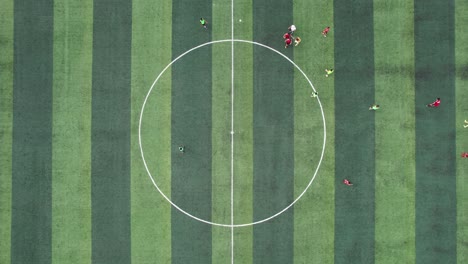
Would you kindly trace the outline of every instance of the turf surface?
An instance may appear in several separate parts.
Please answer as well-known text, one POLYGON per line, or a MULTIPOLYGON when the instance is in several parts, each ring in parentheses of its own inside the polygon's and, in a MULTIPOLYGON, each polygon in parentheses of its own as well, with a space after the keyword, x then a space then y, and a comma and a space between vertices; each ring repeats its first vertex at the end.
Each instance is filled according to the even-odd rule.
POLYGON ((13 27, 14 21, 13 17, 14 11, 13 4, 13 0, 0 0, 0 5, 2 8, 0 11, 0 24, 2 29, 0 31, 0 38, 3 42, 0 45, 0 129, 0 142, 2 142, 2 146, 0 149, 0 223, 2 223, 0 226, 0 263, 10 263, 11 257, 11 224, 12 170, 12 128, 13 122, 12 118, 13 102, 13 53, 14 48, 13 39, 14 34, 13 27))
MULTIPOLYGON (((211 96, 212 114, 212 178, 211 182, 212 198, 212 218, 214 222, 227 224, 231 224, 231 166, 231 77, 231 61, 232 43, 220 43, 212 45, 212 92, 211 96), (218 58, 226 58, 221 60, 218 58)), ((212 39, 227 39, 231 37, 231 6, 229 0, 219 1, 219 2, 213 6, 212 13, 213 24, 211 28, 212 35, 212 39)), ((212 263, 229 263, 231 260, 231 228, 221 227, 212 227, 212 251, 217 253, 212 255, 212 263)))
POLYGON ((455 159, 453 155, 455 151, 455 86, 454 15, 454 1, 427 1, 415 0, 415 64, 416 132, 416 263, 456 263, 456 186, 455 159), (439 108, 429 108, 425 105, 430 103, 439 96, 442 102, 439 108))
MULTIPOLYGON (((318 92, 320 101, 324 110, 327 133, 326 138, 326 147, 323 160, 317 175, 309 189, 294 206, 294 263, 333 263, 334 257, 334 190, 335 186, 334 175, 334 119, 334 78, 325 78, 324 68, 333 64, 334 49, 333 3, 325 1, 321 2, 304 1, 294 1, 294 24, 299 25, 296 33, 302 40, 300 44, 294 48, 294 61, 310 78, 318 92), (322 36, 321 32, 328 25, 332 29, 326 38, 322 36), (301 15, 307 9, 308 16, 301 15)), ((294 192, 296 197, 301 194, 312 178, 321 155, 324 137, 323 132, 324 128, 318 100, 310 97, 312 89, 300 72, 295 69, 294 80, 294 164, 294 192)))
MULTIPOLYGON (((183 209, 197 217, 209 221, 211 220, 211 211, 212 151, 212 93, 211 46, 207 46, 190 53, 172 66, 172 125, 171 129, 172 151, 172 158, 171 197, 172 201, 183 209), (185 153, 181 153, 178 149, 179 146, 185 146, 185 153)), ((193 1, 183 1, 173 2, 172 33, 172 52, 174 58, 191 48, 211 39, 211 1, 199 2, 195 5, 193 1), (200 16, 208 21, 208 29, 203 28, 199 23, 200 16)), ((172 263, 211 263, 212 257, 211 239, 212 235, 211 226, 188 217, 173 207, 171 224, 172 232, 172 263)))
MULTIPOLYGON (((271 216, 284 208, 293 201, 294 189, 293 181, 294 169, 294 111, 293 66, 283 58, 262 47, 255 46, 253 50, 254 75, 253 88, 253 190, 253 219, 258 221, 271 216)), ((293 258, 293 208, 290 209, 275 219, 260 225, 254 226, 253 259, 254 263, 291 263, 293 258)), ((292 2, 283 1, 276 6, 270 5, 269 1, 253 1, 254 40, 269 45, 279 50, 285 50, 281 38, 292 23, 292 2)), ((293 53, 291 48, 285 52, 290 57, 293 53)))
POLYGON ((53 109, 52 115, 53 121, 52 158, 52 263, 89 263, 91 259, 91 135, 91 113, 92 71, 92 27, 93 5, 92 1, 72 1, 63 0, 54 2, 54 36, 53 109))
POLYGON ((52 58, 53 36, 53 1, 24 1, 22 5, 15 5, 14 14, 14 55, 13 128, 12 163, 12 180, 11 263, 51 263, 51 201, 52 115, 52 70, 53 62, 52 58))
MULTIPOLYGON (((44 2, 0 0, 0 263, 230 263, 296 263, 467 263, 466 160, 458 156, 468 148, 463 120, 468 118, 467 95, 466 0, 438 1, 307 1, 219 0, 205 1, 80 1, 60 0, 44 2), (293 208, 269 222, 254 227, 222 228, 200 223, 173 209, 153 187, 143 166, 138 145, 138 120, 142 102, 155 77, 174 57, 203 42, 230 38, 232 18, 235 38, 262 42, 289 56, 305 71, 316 87, 325 112, 327 127, 327 147, 320 171, 311 188, 293 208), (293 22, 303 42, 297 47, 284 49, 282 35, 293 22), (440 96, 443 104, 435 110, 424 106, 440 96), (208 20, 208 31, 197 23, 201 15, 208 20), (366 109, 374 102, 383 106, 377 113, 366 109), (326 79, 323 69, 332 66, 337 71, 326 79), (345 176, 356 184, 350 188, 340 183, 345 176), (332 27, 327 39, 319 34, 327 25, 332 27)), ((202 48, 181 59, 161 77, 148 101, 142 129, 146 160, 152 175, 166 195, 194 215, 218 222, 230 222, 232 201, 235 223, 249 223, 277 212, 302 192, 321 153, 322 128, 317 99, 309 98, 310 89, 300 73, 278 55, 253 45, 242 43, 222 43, 202 48), (234 197, 231 202, 230 144, 231 114, 231 47, 234 47, 234 197), (177 149, 179 143, 188 147, 181 157, 177 149)))
MULTIPOLYGON (((234 123, 235 133, 234 156, 234 186, 233 193, 234 201, 233 206, 235 223, 249 223, 253 221, 253 131, 252 127, 253 119, 253 45, 240 43, 234 43, 234 90, 235 94, 234 101, 234 123)), ((241 39, 251 40, 253 35, 252 20, 253 4, 252 0, 240 0, 234 2, 234 38, 241 39), (242 23, 237 20, 242 18, 242 23)), ((253 263, 253 227, 234 228, 234 248, 233 250, 235 263, 253 263)))
MULTIPOLYGON (((464 127, 464 120, 468 120, 468 106, 465 99, 468 98, 468 71, 468 47, 466 44, 468 41, 468 32, 464 29, 468 22, 468 1, 457 1, 455 11, 455 50, 456 72, 456 142, 457 147, 456 152, 457 156, 462 152, 468 152, 468 139, 467 128, 464 127)), ((468 177, 464 176, 468 174, 468 165, 467 161, 459 158, 456 162, 457 172, 457 180, 456 184, 457 192, 457 263, 468 263, 468 191, 468 177)))
MULTIPOLYGON (((132 88, 131 147, 132 151, 131 168, 131 241, 132 263, 171 263, 171 206, 157 191, 149 179, 143 164, 139 147, 138 134, 138 125, 143 101, 150 87, 157 75, 171 60, 171 54, 170 49, 156 49, 161 40, 160 36, 164 35, 167 39, 165 45, 170 48, 171 30, 167 30, 171 22, 172 2, 132 1, 132 88)), ((154 178, 165 194, 170 197, 171 161, 171 119, 170 115, 171 105, 171 73, 170 68, 158 82, 151 97, 149 97, 142 124, 142 143, 144 147, 145 157, 154 178)))
POLYGON ((131 65, 132 7, 129 1, 115 1, 111 2, 94 2, 93 38, 92 91, 92 192, 92 259, 94 263, 129 263, 131 259, 130 212, 130 137, 131 65))
POLYGON ((335 195, 335 263, 374 263, 374 232, 375 225, 374 221, 375 147, 375 112, 368 110, 369 106, 374 103, 374 54, 373 31, 369 29, 373 22, 373 1, 344 1, 336 0, 334 4, 335 46, 335 121, 336 125, 335 130, 335 184, 337 184, 335 195), (341 183, 346 178, 355 184, 349 187, 341 183), (359 20, 354 19, 359 16, 359 20))
POLYGON ((415 263, 415 146, 414 115, 415 111, 414 86, 414 34, 413 3, 404 0, 394 1, 374 0, 374 6, 375 84, 375 101, 384 106, 375 116, 376 137, 375 141, 376 146, 375 163, 376 168, 375 199, 375 263, 415 263), (397 137, 399 140, 390 140, 397 137))

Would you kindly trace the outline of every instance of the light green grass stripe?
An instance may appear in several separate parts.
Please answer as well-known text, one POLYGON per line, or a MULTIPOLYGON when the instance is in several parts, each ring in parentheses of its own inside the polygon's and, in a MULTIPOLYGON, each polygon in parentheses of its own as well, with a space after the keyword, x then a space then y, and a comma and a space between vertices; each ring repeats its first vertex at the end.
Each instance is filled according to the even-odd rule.
POLYGON ((93 20, 93 1, 89 0, 83 1, 60 0, 54 2, 54 45, 53 100, 52 177, 52 263, 91 263, 91 115, 92 50, 93 20))
POLYGON ((11 180, 12 174, 12 113, 13 109, 12 105, 13 99, 13 18, 13 0, 0 0, 0 69, 0 140, 1 144, 0 151, 0 240, 0 263, 10 263, 11 255, 10 256, 11 248, 11 192, 12 184, 11 180))
POLYGON ((465 26, 468 25, 468 2, 464 0, 455 0, 455 50, 456 72, 455 88, 456 98, 456 136, 456 156, 457 160, 456 165, 456 173, 457 179, 456 183, 457 189, 457 263, 461 264, 468 263, 468 180, 468 160, 465 160, 460 157, 461 152, 468 152, 468 128, 463 127, 464 120, 468 120, 468 106, 467 102, 468 94, 468 33, 465 26))
MULTIPOLYGON (((234 219, 235 223, 250 223, 253 219, 253 46, 248 44, 236 43, 234 47, 234 51, 235 57, 234 61, 235 85, 234 109, 235 136, 234 193, 234 219)), ((234 37, 237 39, 251 40, 253 36, 252 0, 234 0, 234 37)), ((253 263, 253 226, 248 227, 236 228, 234 231, 234 259, 235 263, 253 263)))
MULTIPOLYGON (((231 43, 222 43, 213 45, 212 52, 212 220, 218 223, 231 224, 231 136, 229 132, 231 131, 231 43)), ((212 23, 211 27, 213 40, 223 39, 227 39, 231 37, 231 0, 213 0, 212 13, 212 23)), ((231 259, 231 228, 213 227, 212 232, 212 263, 230 263, 231 259)))
MULTIPOLYGON (((305 0, 294 1, 294 22, 297 28, 295 35, 300 37, 303 41, 294 50, 294 60, 308 76, 316 88, 324 108, 327 128, 327 146, 321 167, 310 189, 295 206, 294 215, 294 263, 334 263, 334 167, 334 89, 333 78, 326 78, 324 68, 333 67, 334 56, 333 19, 333 2, 312 2, 305 0), (321 31, 329 25, 332 29, 327 38, 321 36, 321 31)), ((295 118, 294 146, 295 176, 295 197, 301 194, 313 176, 321 154, 323 141, 323 126, 318 100, 310 97, 312 90, 300 72, 296 71, 294 84, 295 94, 294 114, 295 118)))
POLYGON ((376 142, 375 229, 375 263, 415 263, 415 133, 414 78, 414 40, 413 33, 414 23, 412 2, 401 0, 394 1, 374 0, 374 38, 375 60, 375 102, 381 105, 381 109, 376 112, 375 119, 376 129, 375 138, 376 142))
MULTIPOLYGON (((132 214, 131 225, 131 255, 132 263, 171 263, 171 206, 157 191, 148 177, 141 158, 138 141, 138 122, 143 101, 150 87, 158 75, 171 60, 171 43, 172 1, 133 1, 132 8, 132 90, 131 169, 131 210, 132 214)), ((156 182, 167 196, 171 198, 171 71, 169 68, 156 85, 147 103, 143 121, 142 134, 146 160, 156 182)))

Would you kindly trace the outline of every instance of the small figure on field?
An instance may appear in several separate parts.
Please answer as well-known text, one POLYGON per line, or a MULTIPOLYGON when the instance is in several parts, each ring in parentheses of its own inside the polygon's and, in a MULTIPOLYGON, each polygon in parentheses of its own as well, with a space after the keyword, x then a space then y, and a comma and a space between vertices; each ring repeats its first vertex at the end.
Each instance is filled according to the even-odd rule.
POLYGON ((291 44, 292 43, 291 38, 287 38, 286 40, 285 38, 285 48, 289 47, 291 44))
POLYGON ((180 146, 178 147, 179 151, 179 152, 184 153, 185 153, 185 146, 180 146))
POLYGON ((325 69, 326 74, 326 78, 327 77, 333 73, 334 71, 334 69, 325 69))
POLYGON ((381 107, 379 105, 375 104, 374 104, 370 106, 369 109, 370 110, 374 110, 374 111, 379 109, 381 107))
POLYGON ((296 26, 294 25, 290 25, 292 26, 288 27, 288 31, 291 35, 295 33, 294 32, 296 31, 296 26))
POLYGON ((207 29, 207 22, 204 18, 200 18, 199 22, 200 22, 201 25, 206 29, 207 29))
POLYGON ((322 32, 322 35, 325 37, 327 37, 327 35, 330 29, 330 27, 326 27, 322 32))
POLYGON ((353 184, 347 179, 343 179, 343 183, 348 186, 352 186, 353 184))
POLYGON ((468 158, 468 152, 463 152, 461 155, 462 158, 468 158))
POLYGON ((465 123, 464 128, 467 128, 468 126, 468 121, 466 120, 463 122, 465 123))
POLYGON ((427 107, 437 107, 439 106, 441 102, 440 98, 437 98, 436 101, 435 101, 432 103, 427 105, 427 107))
POLYGON ((298 46, 300 44, 301 40, 301 38, 300 37, 296 37, 295 40, 295 46, 298 46))
POLYGON ((313 93, 312 91, 311 97, 315 98, 316 97, 318 96, 318 93, 314 91, 313 93))
POLYGON ((283 35, 283 39, 290 39, 291 37, 290 33, 286 33, 283 35))

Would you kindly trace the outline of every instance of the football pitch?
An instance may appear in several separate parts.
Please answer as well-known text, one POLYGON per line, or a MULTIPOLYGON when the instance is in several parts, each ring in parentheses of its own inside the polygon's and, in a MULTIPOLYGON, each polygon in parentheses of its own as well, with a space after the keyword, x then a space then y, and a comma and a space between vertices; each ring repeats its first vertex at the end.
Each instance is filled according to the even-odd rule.
POLYGON ((373 263, 468 264, 468 160, 459 154, 468 151, 468 86, 468 1, 464 0, 293 0, 108 0, 0 0, 0 263, 104 264, 143 263, 205 264, 210 263, 326 264, 373 263), (300 45, 285 47, 283 36, 293 23, 297 28, 293 36, 302 38, 300 45), (437 98, 441 98, 440 107, 426 107, 437 98), (325 27, 332 28, 325 38, 321 33, 325 27), (202 17, 208 22, 206 29, 198 22, 202 17), (381 106, 377 111, 368 110, 373 103, 381 106), (351 187, 343 184, 344 178, 354 183, 351 187), (324 69, 335 69, 328 77, 324 69))

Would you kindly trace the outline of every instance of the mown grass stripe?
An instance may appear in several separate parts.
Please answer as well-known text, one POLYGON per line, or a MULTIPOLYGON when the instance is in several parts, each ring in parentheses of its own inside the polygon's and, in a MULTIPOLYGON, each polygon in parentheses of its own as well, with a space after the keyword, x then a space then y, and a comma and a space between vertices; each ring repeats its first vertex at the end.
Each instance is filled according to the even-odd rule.
POLYGON ((468 43, 468 33, 465 26, 468 25, 468 1, 457 0, 455 3, 455 48, 456 74, 455 84, 456 112, 456 153, 457 157, 456 164, 456 174, 457 178, 456 182, 457 198, 457 263, 460 264, 468 263, 468 191, 468 178, 465 176, 468 175, 468 160, 464 160, 457 156, 464 152, 468 152, 468 127, 464 129, 463 125, 468 125, 463 121, 468 119, 468 106, 465 99, 468 98, 468 46, 465 44, 468 43))
POLYGON ((11 232, 12 178, 12 130, 13 122, 12 118, 13 104, 13 49, 14 51, 13 39, 14 35, 13 28, 14 19, 13 0, 0 0, 0 5, 2 8, 0 12, 0 82, 0 141, 2 146, 0 149, 0 238, 0 263, 10 263, 11 257, 11 232))
POLYGON ((336 124, 335 133, 335 173, 336 177, 335 206, 335 263, 374 263, 374 224, 375 144, 375 127, 374 116, 380 112, 368 111, 369 106, 374 103, 374 37, 372 28, 373 22, 373 0, 357 1, 349 1, 335 0, 334 4, 335 46, 335 120, 336 124), (341 182, 345 177, 355 184, 348 187, 341 182))
MULTIPOLYGON (((212 144, 212 220, 219 223, 227 224, 231 224, 231 133, 231 62, 231 43, 214 44, 212 48, 212 144)), ((231 0, 214 0, 212 10, 212 35, 213 39, 231 39, 231 0)), ((214 227, 212 230, 212 250, 217 253, 212 255, 212 263, 231 263, 231 229, 224 227, 214 227)))
POLYGON ((456 263, 456 182, 455 155, 455 95, 454 4, 454 0, 442 1, 432 0, 428 1, 416 0, 414 8, 415 38, 416 131, 416 263, 456 263), (439 108, 429 108, 425 105, 431 102, 439 96, 442 102, 439 108))
MULTIPOLYGON (((132 263, 171 263, 171 206, 158 192, 150 180, 142 163, 138 139, 138 124, 143 101, 154 80, 171 59, 170 43, 172 34, 170 27, 172 19, 172 2, 142 1, 132 1, 132 82, 131 153, 131 210, 132 214, 131 225, 131 233, 132 241, 131 245, 132 263), (164 48, 153 48, 161 45, 161 36, 164 36, 164 48)), ((171 170, 171 72, 169 68, 158 82, 146 105, 142 128, 142 141, 145 153, 145 157, 155 181, 170 198, 171 170)))
POLYGON ((72 1, 62 0, 54 2, 54 39, 53 110, 52 171, 52 263, 91 263, 91 258, 91 98, 92 28, 92 1, 72 1))
MULTIPOLYGON (((294 200, 294 109, 293 66, 280 56, 264 48, 256 46, 253 49, 254 76, 253 90, 253 220, 257 221, 271 216, 284 208, 294 200)), ((291 263, 293 259, 293 208, 291 208, 278 217, 260 225, 254 226, 253 253, 254 263, 291 263)), ((253 4, 253 40, 285 52, 288 56, 292 57, 292 48, 285 50, 282 36, 287 30, 288 26, 292 24, 292 1, 282 1, 272 5, 270 1, 256 0, 253 4)))
POLYGON ((130 211, 130 144, 131 59, 132 2, 123 0, 108 2, 94 1, 93 28, 92 101, 92 257, 93 263, 131 263, 130 211))
POLYGON ((19 4, 14 5, 14 67, 13 117, 12 170, 12 196, 11 263, 51 263, 51 202, 52 128, 52 95, 53 51, 53 1, 45 1, 23 1, 19 4))
MULTIPOLYGON (((249 223, 253 221, 253 114, 253 46, 249 44, 234 43, 234 72, 235 76, 234 85, 235 89, 234 102, 234 126, 235 134, 234 157, 234 223, 249 223)), ((237 39, 251 40, 253 38, 252 15, 252 0, 236 0, 234 3, 234 37, 237 39)), ((235 263, 253 263, 253 227, 234 228, 234 259, 235 263)))
MULTIPOLYGON (((334 91, 333 87, 334 79, 325 77, 324 69, 333 64, 334 49, 333 2, 294 1, 294 23, 298 28, 296 33, 303 41, 294 50, 294 60, 306 73, 317 89, 325 113, 327 130, 327 138, 325 155, 318 173, 312 185, 304 196, 294 205, 294 263, 333 263, 334 259, 334 169, 334 91), (321 31, 329 25, 332 29, 327 38, 321 36, 321 31)), ((323 139, 323 125, 319 105, 316 98, 311 98, 312 89, 300 72, 296 71, 294 80, 295 134, 295 153, 294 157, 295 165, 295 197, 301 194, 313 176, 322 151, 323 139)))
MULTIPOLYGON (((171 160, 172 167, 171 186, 171 200, 183 209, 200 218, 210 221, 212 212, 212 46, 207 46, 190 53, 172 66, 172 100, 171 147, 172 151, 171 160), (185 153, 181 153, 177 148, 181 145, 185 146, 185 153)), ((191 48, 211 40, 213 27, 212 22, 212 1, 191 1, 185 0, 173 2, 172 13, 172 53, 173 59, 191 48), (208 21, 208 29, 203 28, 198 21, 202 17, 208 21)), ((186 216, 172 207, 171 227, 172 231, 172 263, 212 263, 212 226, 197 221, 186 216)))
POLYGON ((376 112, 376 161, 375 212, 375 239, 376 243, 375 256, 375 261, 379 263, 414 263, 415 259, 415 146, 414 73, 414 34, 413 3, 404 0, 396 1, 374 0, 374 14, 375 84, 375 94, 376 102, 382 105, 382 111, 376 112))

